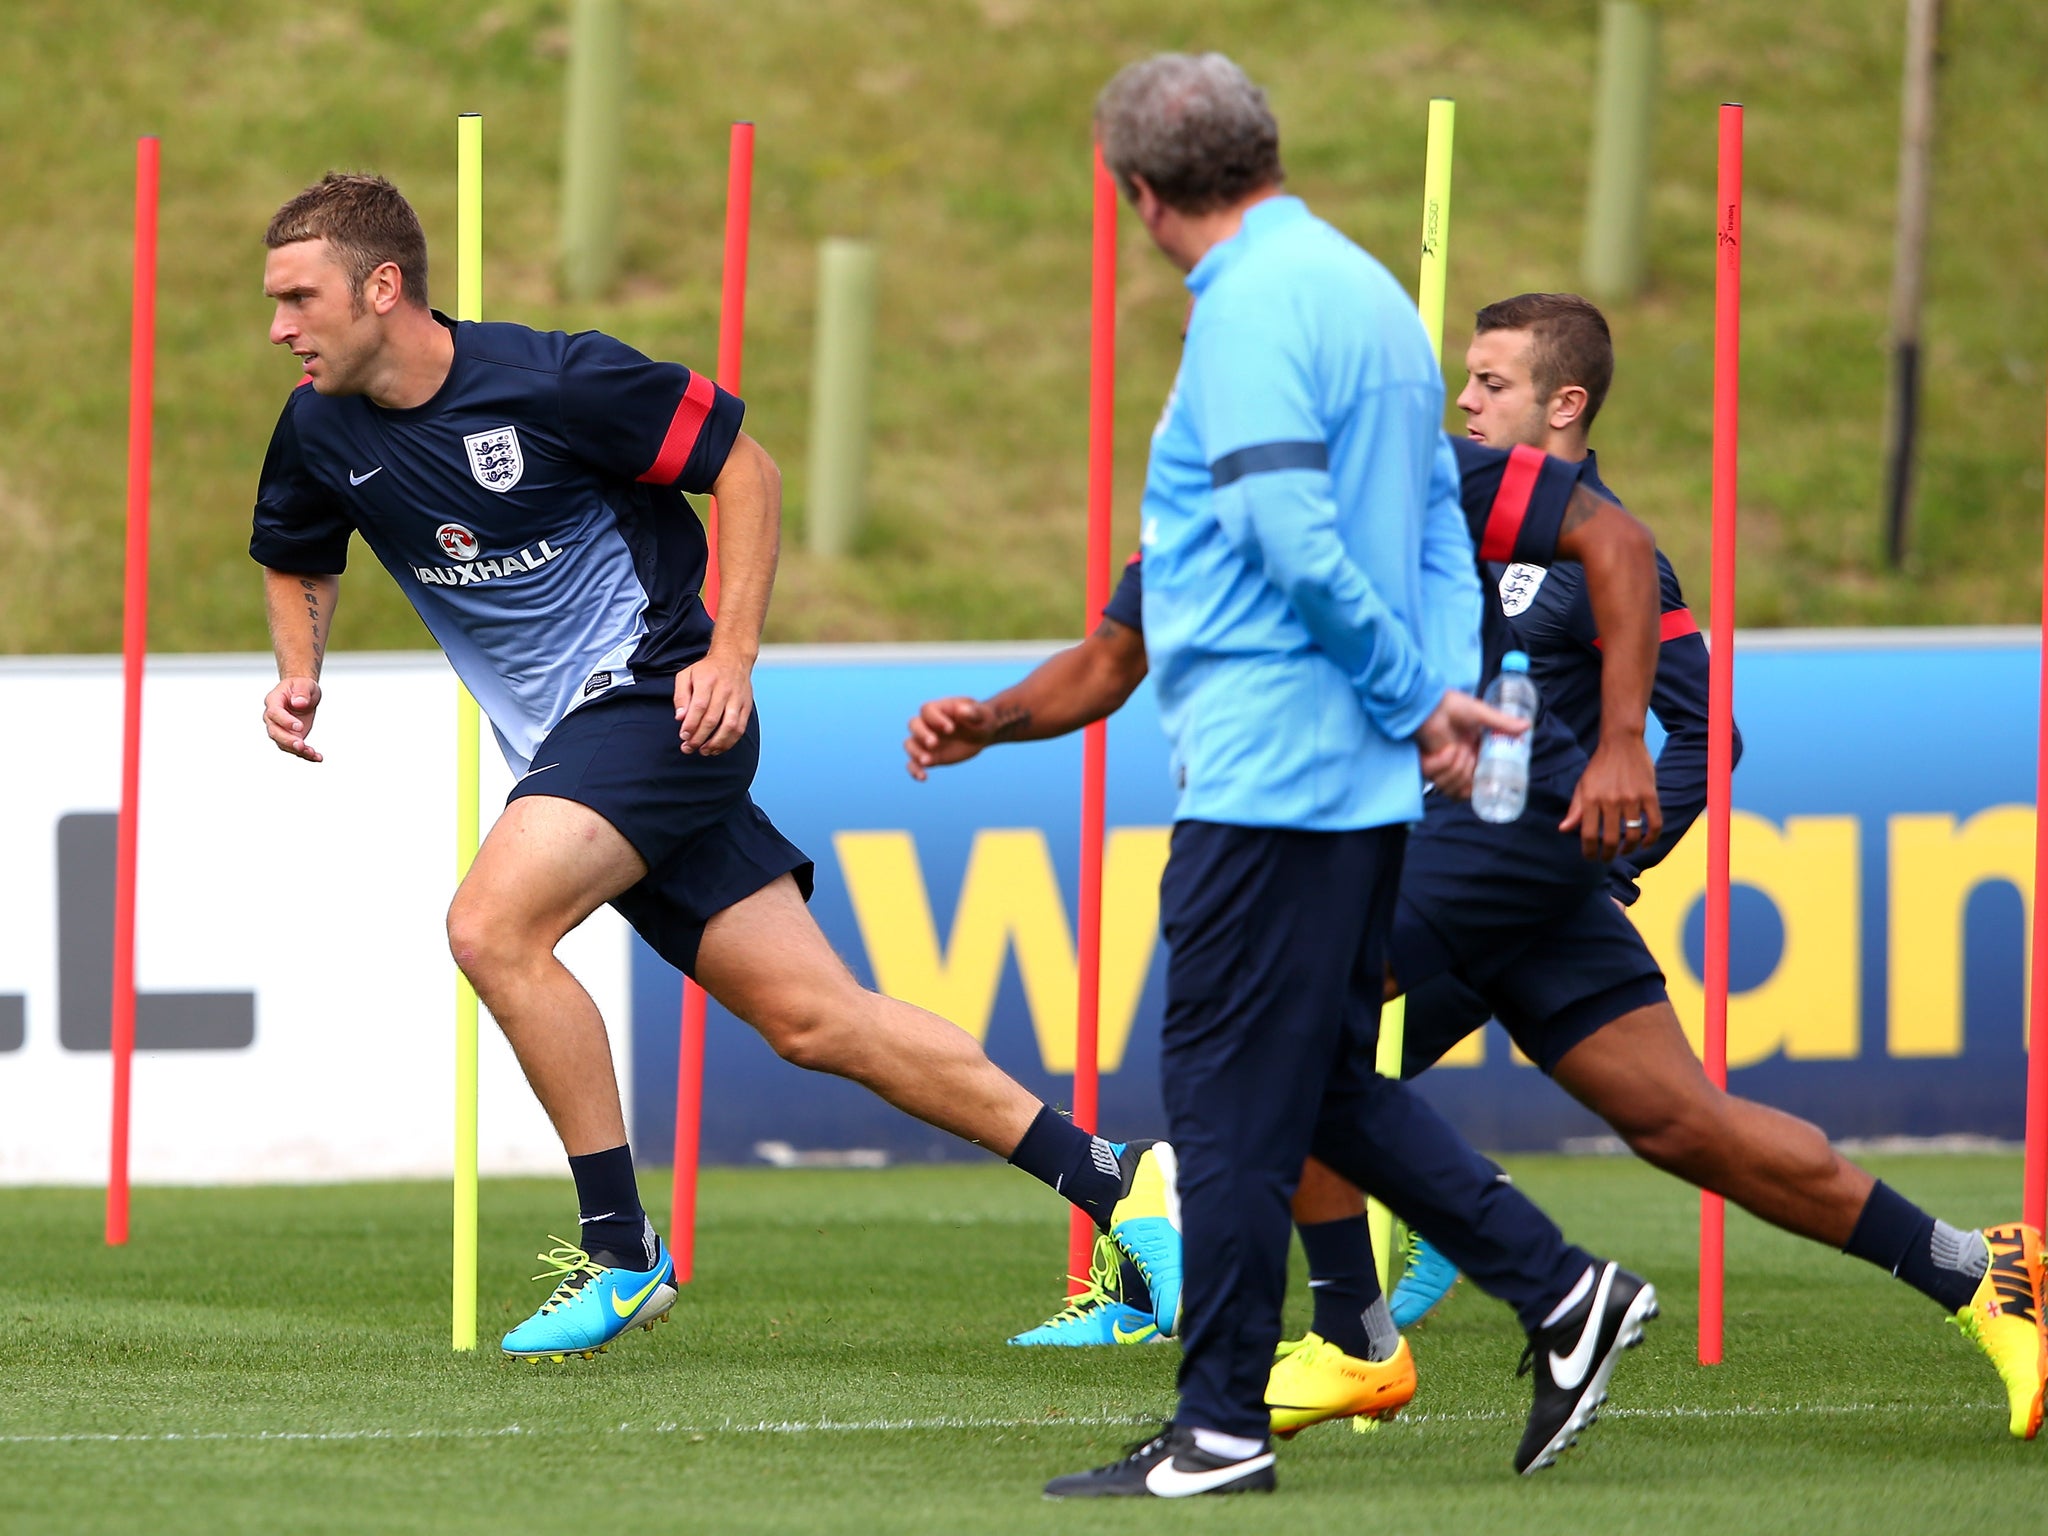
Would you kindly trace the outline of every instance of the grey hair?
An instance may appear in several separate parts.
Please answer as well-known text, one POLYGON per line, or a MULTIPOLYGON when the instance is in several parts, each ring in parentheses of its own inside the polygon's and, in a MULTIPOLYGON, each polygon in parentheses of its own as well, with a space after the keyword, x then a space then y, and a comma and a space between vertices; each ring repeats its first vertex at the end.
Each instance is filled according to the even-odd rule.
POLYGON ((1094 126, 1106 162, 1125 198, 1135 198, 1134 177, 1142 177, 1165 203, 1185 213, 1203 213, 1235 204, 1250 193, 1282 182, 1278 127, 1264 92, 1227 56, 1215 52, 1199 55, 1164 53, 1124 67, 1102 90, 1095 105, 1094 126))

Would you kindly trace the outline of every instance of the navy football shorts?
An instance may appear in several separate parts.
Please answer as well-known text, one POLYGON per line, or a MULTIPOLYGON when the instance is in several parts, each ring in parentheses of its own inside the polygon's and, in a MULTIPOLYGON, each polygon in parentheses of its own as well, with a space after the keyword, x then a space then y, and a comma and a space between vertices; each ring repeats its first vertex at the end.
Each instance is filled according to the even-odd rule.
POLYGON ((1556 827, 1569 808, 1575 773, 1531 782, 1526 811, 1517 821, 1500 826, 1480 821, 1467 801, 1449 801, 1432 794, 1425 799, 1425 820, 1411 830, 1389 962, 1398 983, 1411 990, 1441 972, 1459 970, 1522 947, 1536 930, 1576 910, 1586 895, 1606 888, 1607 865, 1584 858, 1577 833, 1560 833, 1556 827))
POLYGON ((1625 1014, 1668 1000, 1663 975, 1627 916, 1602 889, 1585 898, 1578 909, 1544 928, 1512 953, 1437 974, 1408 993, 1402 1076, 1415 1077, 1490 1018, 1497 1018, 1521 1051, 1548 1076, 1569 1050, 1625 1014))
POLYGON ((592 808, 622 834, 648 865, 649 874, 610 902, 661 957, 692 977, 704 927, 710 918, 790 873, 807 902, 813 892, 813 863, 753 804, 749 792, 760 755, 759 714, 754 713, 740 742, 716 757, 682 753, 669 680, 648 679, 574 710, 557 725, 534 754, 530 771, 513 786, 507 802, 533 794, 568 799, 592 808))
POLYGON ((1547 1073, 1575 1045, 1616 1017, 1666 999, 1662 974, 1633 925, 1608 896, 1606 864, 1584 858, 1578 833, 1559 833, 1556 826, 1569 809, 1576 774, 1531 782, 1528 808, 1517 821, 1503 826, 1481 822, 1465 802, 1430 803, 1425 820, 1410 836, 1390 949, 1390 969, 1408 997, 1403 1076, 1415 1076, 1491 1017, 1498 1017, 1520 1049, 1547 1073))

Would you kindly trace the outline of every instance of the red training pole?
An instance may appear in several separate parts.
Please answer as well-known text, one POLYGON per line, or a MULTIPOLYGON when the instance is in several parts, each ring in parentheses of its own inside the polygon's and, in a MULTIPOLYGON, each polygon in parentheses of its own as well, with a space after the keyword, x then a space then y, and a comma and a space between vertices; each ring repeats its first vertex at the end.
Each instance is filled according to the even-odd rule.
POLYGON ((2037 760, 2036 898, 2033 905, 2033 939, 2029 1001, 2025 1171, 2021 1220, 2040 1231, 2048 1224, 2048 973, 2048 894, 2048 837, 2048 816, 2040 813, 2048 804, 2048 505, 2044 505, 2043 605, 2042 675, 2037 760))
MULTIPOLYGON (((683 986, 674 1139, 670 1244, 679 1281, 692 1279, 704 1071, 707 996, 686 976, 683 986)), ((741 389, 754 130, 752 122, 736 122, 731 126, 717 383, 734 395, 741 389)), ((703 596, 707 611, 715 621, 719 590, 717 501, 711 498, 707 529, 708 556, 703 596)))
MULTIPOLYGON (((1085 633, 1094 628, 1109 598, 1114 456, 1116 256, 1118 193, 1097 146, 1094 154, 1088 472, 1088 516, 1085 633)), ((1091 1133, 1099 1128, 1099 1032, 1103 874, 1106 807, 1106 721, 1096 721, 1084 731, 1078 930, 1078 1006, 1073 1114, 1075 1123, 1091 1133)), ((1070 1213, 1069 1276, 1074 1290, 1089 1271, 1095 1228, 1086 1213, 1076 1206, 1070 1213)))
MULTIPOLYGON (((1720 108, 1719 127, 1712 500, 1713 512, 1711 593, 1708 779, 1708 873, 1705 928, 1705 1069, 1716 1088, 1726 1088, 1732 771, 1732 711, 1736 567, 1743 107, 1727 102, 1720 108)), ((1703 1192, 1701 1199, 1698 1354, 1703 1366, 1722 1362, 1725 1260, 1725 1204, 1720 1196, 1703 1192)))
MULTIPOLYGON (((754 140, 754 125, 750 122, 733 122, 730 132, 727 199, 717 373, 717 383, 731 393, 740 393, 744 334, 754 140)), ((718 512, 715 498, 711 501, 708 528, 710 551, 704 594, 707 609, 715 616, 719 597, 718 512)))
POLYGON ((124 694, 120 816, 118 826, 110 1046, 113 1066, 110 1162, 104 1238, 109 1245, 126 1244, 129 1233, 129 1188, 131 1073, 136 1012, 135 949, 140 747, 143 673, 146 648, 154 333, 160 144, 156 136, 143 136, 137 141, 125 587, 123 636, 124 694))

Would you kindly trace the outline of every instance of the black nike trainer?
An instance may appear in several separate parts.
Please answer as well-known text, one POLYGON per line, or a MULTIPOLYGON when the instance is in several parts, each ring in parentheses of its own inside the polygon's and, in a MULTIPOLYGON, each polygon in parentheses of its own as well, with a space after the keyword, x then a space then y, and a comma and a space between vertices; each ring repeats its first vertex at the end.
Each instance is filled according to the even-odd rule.
POLYGON ((1182 1498, 1191 1495, 1273 1491, 1275 1487, 1274 1455, 1269 1442, 1252 1456, 1239 1459, 1215 1455, 1199 1448, 1193 1430, 1168 1421, 1157 1436, 1133 1446, 1121 1460, 1089 1471, 1056 1478, 1044 1487, 1047 1498, 1114 1497, 1182 1498))
POLYGON ((1654 1286, 1609 1261, 1589 1273, 1588 1295, 1556 1323, 1532 1332, 1517 1374, 1534 1374, 1534 1393, 1529 1419, 1513 1462, 1519 1474, 1531 1474, 1551 1465, 1595 1419, 1607 1396, 1607 1384, 1622 1351, 1641 1342, 1646 1322, 1659 1314, 1654 1286))

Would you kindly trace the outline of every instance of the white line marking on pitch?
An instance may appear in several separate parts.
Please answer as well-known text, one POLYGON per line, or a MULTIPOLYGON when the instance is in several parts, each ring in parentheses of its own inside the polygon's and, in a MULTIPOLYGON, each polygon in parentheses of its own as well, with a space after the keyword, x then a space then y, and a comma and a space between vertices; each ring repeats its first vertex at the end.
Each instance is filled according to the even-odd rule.
MULTIPOLYGON (((193 1431, 0 1434, 0 1444, 21 1445, 246 1442, 311 1443, 377 1441, 486 1440, 518 1437, 596 1434, 670 1435, 847 1433, 1080 1427, 1091 1428, 1130 1427, 1157 1421, 1146 1417, 1068 1417, 1044 1419, 945 1416, 906 1419, 728 1422, 701 1426, 662 1421, 602 1427, 512 1425, 488 1428, 365 1429, 314 1431, 193 1431)), ((1851 1403, 1712 1407, 1604 1408, 1603 1418, 1652 1420, 1782 1418, 1807 1416, 1973 1412, 2003 1409, 2004 1404, 1851 1403)), ((1519 1413, 1482 1411, 1458 1413, 1414 1413, 1392 1421, 1391 1427, 1520 1421, 1519 1413)))

